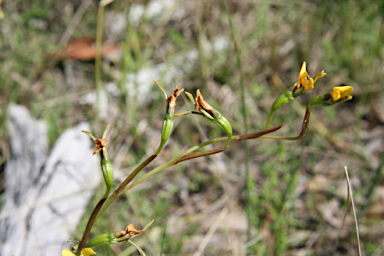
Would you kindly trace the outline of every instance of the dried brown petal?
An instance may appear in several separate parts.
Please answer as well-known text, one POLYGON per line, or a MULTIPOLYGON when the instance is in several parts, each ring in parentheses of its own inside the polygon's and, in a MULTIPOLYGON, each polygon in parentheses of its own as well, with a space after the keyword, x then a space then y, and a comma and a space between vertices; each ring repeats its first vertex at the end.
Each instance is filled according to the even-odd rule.
POLYGON ((196 104, 195 109, 199 111, 204 110, 210 114, 212 115, 212 111, 213 109, 203 98, 202 93, 201 95, 199 88, 196 93, 196 99, 195 97, 196 104))
POLYGON ((174 110, 176 106, 176 100, 179 95, 180 95, 179 88, 178 86, 175 86, 175 89, 173 94, 167 98, 167 102, 169 103, 168 105, 170 109, 174 110))
POLYGON ((134 223, 133 225, 132 223, 128 225, 126 229, 126 234, 128 234, 128 238, 130 238, 135 235, 138 234, 142 233, 145 231, 143 230, 138 230, 134 227, 134 223))
POLYGON ((107 139, 96 139, 95 142, 95 148, 93 154, 94 155, 102 150, 106 145, 107 139))

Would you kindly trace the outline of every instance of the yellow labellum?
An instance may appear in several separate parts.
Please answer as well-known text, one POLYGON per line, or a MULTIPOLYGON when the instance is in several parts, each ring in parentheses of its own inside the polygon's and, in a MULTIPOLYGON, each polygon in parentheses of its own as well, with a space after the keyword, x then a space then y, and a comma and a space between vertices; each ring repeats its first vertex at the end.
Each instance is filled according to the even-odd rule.
MULTIPOLYGON (((96 254, 96 253, 93 249, 89 248, 84 248, 81 252, 80 256, 88 256, 96 254)), ((62 256, 76 256, 75 254, 68 250, 63 250, 62 252, 62 256)))
POLYGON ((349 86, 343 86, 341 87, 334 87, 332 92, 331 93, 332 99, 333 97, 333 102, 340 101, 344 101, 352 99, 351 93, 352 94, 354 90, 353 87, 349 86))
POLYGON ((303 62, 301 69, 299 73, 298 79, 298 83, 304 88, 303 91, 303 93, 310 89, 314 88, 314 83, 313 79, 309 76, 307 71, 306 68, 306 62, 303 62))

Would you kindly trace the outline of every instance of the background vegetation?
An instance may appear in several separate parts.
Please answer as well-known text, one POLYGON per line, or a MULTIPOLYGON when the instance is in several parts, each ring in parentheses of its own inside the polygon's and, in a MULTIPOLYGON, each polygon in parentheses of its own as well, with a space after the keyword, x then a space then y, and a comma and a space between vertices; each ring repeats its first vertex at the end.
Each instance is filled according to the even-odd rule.
MULTIPOLYGON (((156 150, 166 105, 161 92, 153 86, 149 90, 138 84, 128 87, 129 75, 162 63, 168 68, 186 55, 195 53, 196 58, 182 60, 167 83, 165 77, 144 76, 147 83, 155 79, 162 82, 169 94, 176 85, 192 93, 199 88, 207 100, 232 122, 235 134, 244 134, 244 124, 241 113, 240 77, 242 73, 246 92, 247 121, 250 132, 263 130, 272 101, 295 82, 302 62, 307 61, 309 74, 313 76, 324 69, 328 75, 310 91, 277 113, 273 125, 285 124, 278 134, 292 136, 299 133, 305 104, 313 97, 330 91, 333 86, 347 85, 355 87, 354 100, 327 108, 314 108, 307 136, 302 141, 287 141, 257 140, 249 142, 249 178, 246 180, 244 143, 232 143, 225 153, 176 165, 148 180, 114 203, 93 229, 94 234, 120 230, 133 221, 138 229, 154 218, 155 222, 145 235, 140 236, 136 241, 149 255, 264 255, 358 255, 352 217, 348 216, 345 227, 339 232, 347 203, 344 166, 348 166, 354 191, 365 255, 384 255, 384 189, 382 177, 384 133, 384 43, 384 2, 371 0, 313 1, 242 1, 228 0, 229 10, 234 26, 242 64, 242 72, 236 63, 237 56, 224 2, 220 0, 176 1, 174 6, 152 18, 144 16, 135 20, 132 14, 139 3, 146 8, 154 1, 116 1, 107 6, 105 12, 104 43, 118 45, 120 51, 117 57, 104 56, 102 63, 100 87, 119 92, 108 96, 107 116, 99 116, 101 106, 84 105, 84 95, 95 90, 95 64, 92 58, 74 60, 65 55, 53 57, 52 52, 60 52, 72 40, 96 35, 97 2, 82 0, 55 1, 49 0, 24 1, 16 0, 3 2, 5 18, 0 21, 0 122, 0 148, 1 163, 6 164, 9 150, 5 121, 7 105, 12 102, 28 106, 35 117, 44 119, 49 126, 49 138, 52 145, 63 131, 81 121, 91 122, 95 134, 100 134, 107 124, 112 124, 108 152, 112 156, 117 179, 121 179, 142 159, 156 150), (220 51, 209 49, 209 45, 220 38, 226 46, 220 51), (251 217, 248 223, 245 212, 251 217)), ((151 166, 157 166, 184 149, 206 139, 223 135, 219 129, 200 119, 188 116, 178 120, 171 142, 151 166)), ((136 250, 126 243, 97 249, 100 255, 128 255, 136 250)), ((185 99, 178 101, 178 111, 192 107, 185 99)), ((79 238, 86 222, 85 218, 74 237, 79 238)), ((96 195, 92 207, 101 195, 96 195)))

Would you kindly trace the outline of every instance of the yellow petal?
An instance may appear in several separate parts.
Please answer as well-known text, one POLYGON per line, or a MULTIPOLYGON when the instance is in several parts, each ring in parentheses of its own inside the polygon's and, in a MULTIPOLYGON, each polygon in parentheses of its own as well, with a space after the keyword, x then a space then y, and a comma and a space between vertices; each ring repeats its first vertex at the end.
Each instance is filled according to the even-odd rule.
POLYGON ((320 73, 318 73, 313 79, 315 84, 317 82, 322 78, 327 75, 324 71, 323 69, 320 73))
POLYGON ((89 256, 97 253, 94 251, 92 250, 94 249, 89 248, 86 248, 82 250, 81 253, 82 256, 89 256))
POLYGON ((308 74, 306 70, 306 62, 303 62, 298 78, 298 81, 299 87, 303 87, 303 89, 302 93, 303 93, 310 89, 314 88, 314 81, 308 74))
POLYGON ((66 250, 62 250, 62 256, 77 256, 71 252, 72 251, 66 250))
POLYGON ((314 87, 314 82, 312 78, 307 74, 305 78, 302 81, 301 79, 301 84, 302 84, 304 88, 304 92, 310 89, 313 89, 314 87))
POLYGON ((332 99, 333 97, 333 102, 335 102, 339 100, 341 100, 343 101, 352 99, 352 97, 350 96, 353 92, 353 87, 349 86, 343 86, 341 87, 334 87, 332 92, 331 93, 332 99))
POLYGON ((299 73, 298 80, 300 80, 300 78, 307 75, 306 66, 306 62, 304 61, 302 65, 301 69, 299 73))

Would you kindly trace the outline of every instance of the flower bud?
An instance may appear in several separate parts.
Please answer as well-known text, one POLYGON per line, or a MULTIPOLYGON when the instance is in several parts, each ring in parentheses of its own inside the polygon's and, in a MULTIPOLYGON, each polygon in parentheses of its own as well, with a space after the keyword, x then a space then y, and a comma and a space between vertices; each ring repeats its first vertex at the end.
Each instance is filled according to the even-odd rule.
POLYGON ((339 102, 347 101, 352 99, 353 87, 349 86, 344 86, 340 87, 334 87, 332 92, 321 95, 314 98, 309 102, 309 106, 319 105, 323 106, 327 106, 332 105, 339 102))
POLYGON ((122 232, 124 231, 119 231, 117 232, 112 232, 101 234, 93 238, 87 243, 87 247, 92 247, 104 244, 114 244, 119 242, 114 241, 114 239, 121 236, 126 234, 122 232))

